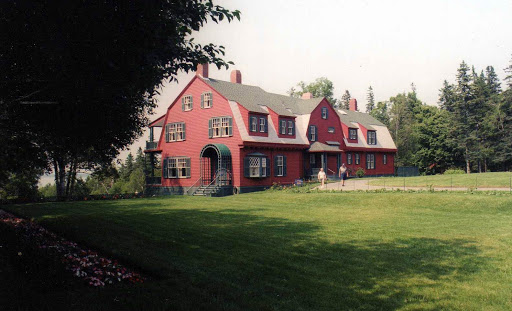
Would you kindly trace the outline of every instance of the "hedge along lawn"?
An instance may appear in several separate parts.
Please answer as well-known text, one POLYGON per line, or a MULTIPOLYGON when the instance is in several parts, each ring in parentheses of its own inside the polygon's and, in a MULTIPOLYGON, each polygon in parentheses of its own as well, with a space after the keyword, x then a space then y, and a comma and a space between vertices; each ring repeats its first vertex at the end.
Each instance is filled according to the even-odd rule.
POLYGON ((400 187, 404 186, 404 179, 407 186, 414 187, 427 187, 431 186, 436 187, 445 187, 450 188, 451 186, 455 187, 470 188, 508 188, 509 190, 512 176, 512 172, 494 172, 490 173, 453 174, 445 175, 433 175, 410 177, 383 177, 370 180, 370 185, 375 186, 391 186, 400 187))
POLYGON ((71 239, 95 248, 142 269, 153 278, 145 283, 125 288, 85 289, 77 303, 87 310, 86 301, 104 302, 125 309, 143 309, 303 310, 339 310, 350 309, 373 310, 478 310, 483 309, 512 310, 512 195, 496 195, 451 193, 293 193, 285 191, 273 191, 218 198, 182 197, 24 205, 4 207, 17 214, 26 216, 71 239))

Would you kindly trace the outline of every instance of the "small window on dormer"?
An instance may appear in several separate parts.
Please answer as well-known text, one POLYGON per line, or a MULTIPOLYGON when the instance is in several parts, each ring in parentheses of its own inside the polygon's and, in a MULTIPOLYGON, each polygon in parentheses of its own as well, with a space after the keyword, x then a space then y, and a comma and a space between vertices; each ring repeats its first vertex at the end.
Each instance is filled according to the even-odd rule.
POLYGON ((250 116, 250 131, 252 132, 256 132, 257 130, 257 117, 252 116, 251 118, 250 116))
POLYGON ((357 129, 353 128, 349 128, 349 139, 352 140, 357 140, 357 129))
POLYGON ((287 124, 286 120, 280 120, 280 134, 285 135, 286 133, 286 125, 287 127, 286 123, 287 124))
POLYGON ((367 134, 367 143, 370 145, 376 145, 377 143, 376 136, 376 132, 374 131, 368 131, 367 134))
POLYGON ((333 127, 329 127, 328 129, 328 133, 334 133, 335 132, 335 128, 333 127))
POLYGON ((290 120, 288 122, 288 135, 294 135, 294 122, 290 120))

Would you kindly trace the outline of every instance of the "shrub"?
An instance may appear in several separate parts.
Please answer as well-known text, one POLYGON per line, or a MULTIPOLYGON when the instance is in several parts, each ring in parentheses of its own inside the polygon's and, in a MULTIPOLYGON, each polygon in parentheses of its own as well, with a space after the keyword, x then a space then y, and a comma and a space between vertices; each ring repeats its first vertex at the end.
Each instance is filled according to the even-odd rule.
POLYGON ((364 176, 365 175, 365 171, 364 169, 360 167, 361 168, 358 168, 356 172, 356 176, 360 178, 364 176))
POLYGON ((442 174, 446 175, 461 174, 465 174, 466 172, 464 170, 456 168, 451 168, 449 169, 448 169, 442 174))

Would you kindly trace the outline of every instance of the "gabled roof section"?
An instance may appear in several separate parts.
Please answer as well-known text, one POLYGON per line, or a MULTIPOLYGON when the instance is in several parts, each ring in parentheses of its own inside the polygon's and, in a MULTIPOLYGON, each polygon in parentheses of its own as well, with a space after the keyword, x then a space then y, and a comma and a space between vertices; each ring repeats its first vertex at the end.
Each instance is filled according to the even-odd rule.
POLYGON ((386 126, 379 121, 368 114, 360 112, 342 109, 335 110, 336 111, 342 123, 346 124, 347 126, 351 127, 351 123, 358 123, 362 125, 366 128, 370 130, 375 130, 371 125, 380 126, 386 126))
POLYGON ((148 127, 163 127, 164 123, 165 114, 161 116, 149 124, 148 127))
POLYGON ((313 142, 308 150, 310 152, 341 152, 341 151, 338 146, 327 145, 319 142, 313 142))
POLYGON ((278 114, 284 116, 292 116, 311 113, 312 110, 321 102, 323 98, 303 99, 277 94, 269 93, 256 86, 228 82, 210 78, 203 78, 201 79, 229 100, 237 102, 251 112, 268 113, 262 106, 266 106, 278 114))

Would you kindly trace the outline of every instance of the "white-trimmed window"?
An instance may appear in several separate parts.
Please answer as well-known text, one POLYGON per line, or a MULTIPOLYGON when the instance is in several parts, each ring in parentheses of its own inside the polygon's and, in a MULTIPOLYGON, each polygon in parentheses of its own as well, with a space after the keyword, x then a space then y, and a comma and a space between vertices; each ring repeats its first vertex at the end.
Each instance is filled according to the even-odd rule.
POLYGON ((275 164, 274 170, 274 174, 279 177, 286 176, 286 156, 281 155, 277 155, 274 159, 274 166, 275 164))
POLYGON ((259 130, 261 133, 265 133, 266 131, 266 118, 260 117, 259 120, 259 130))
POLYGON ((251 154, 244 158, 244 177, 253 178, 260 178, 267 177, 270 173, 270 166, 269 159, 265 155, 258 153, 254 154, 251 154))
POLYGON ((383 157, 383 164, 386 165, 387 165, 387 154, 384 154, 383 157))
POLYGON ((232 117, 228 116, 224 116, 226 117, 215 117, 210 119, 209 122, 209 138, 226 137, 232 136, 232 117))
POLYGON ((285 135, 286 133, 286 124, 287 124, 286 120, 280 120, 280 134, 285 135))
POLYGON ((321 115, 322 119, 328 119, 328 108, 326 107, 322 107, 321 110, 321 115))
POLYGON ((212 106, 213 101, 212 98, 212 93, 210 92, 206 92, 201 94, 201 108, 206 108, 204 109, 211 108, 212 106))
POLYGON ((366 169, 375 169, 375 154, 371 153, 368 153, 366 156, 366 169))
POLYGON ((309 140, 312 141, 316 141, 317 139, 317 133, 316 126, 314 125, 310 125, 309 130, 309 140))
POLYGON ((360 155, 359 153, 355 153, 354 156, 355 160, 355 164, 358 165, 360 164, 360 155))
POLYGON ((183 122, 174 122, 176 123, 171 123, 167 124, 165 128, 165 132, 166 142, 170 142, 181 141, 185 140, 185 123, 183 122))
POLYGON ((357 140, 357 129, 353 128, 349 128, 349 139, 352 140, 357 140))
POLYGON ((164 159, 164 165, 163 163, 164 171, 164 178, 190 178, 190 157, 168 157, 164 159))
POLYGON ((182 97, 182 110, 185 111, 189 111, 193 109, 193 99, 192 95, 184 95, 186 96, 182 97))
POLYGON ((347 158, 347 164, 351 165, 352 163, 352 153, 348 153, 346 154, 347 158))
POLYGON ((376 145, 377 143, 376 136, 376 132, 374 131, 368 131, 367 134, 367 143, 370 145, 376 145))
POLYGON ((288 135, 294 135, 294 122, 290 120, 288 122, 288 135))
POLYGON ((251 118, 250 116, 250 131, 252 132, 256 132, 257 130, 257 117, 252 116, 251 118))

